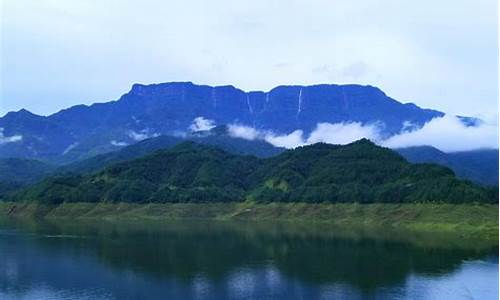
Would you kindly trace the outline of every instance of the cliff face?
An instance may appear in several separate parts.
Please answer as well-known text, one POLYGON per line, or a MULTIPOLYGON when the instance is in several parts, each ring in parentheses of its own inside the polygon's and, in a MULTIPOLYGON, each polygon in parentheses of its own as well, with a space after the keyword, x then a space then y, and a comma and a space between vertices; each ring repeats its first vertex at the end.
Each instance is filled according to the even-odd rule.
POLYGON ((349 85, 282 86, 277 87, 268 92, 245 92, 232 86, 223 86, 215 87, 195 85, 191 83, 166 83, 155 85, 134 85, 131 91, 120 99, 120 106, 130 114, 134 111, 141 112, 145 118, 154 120, 161 119, 164 124, 165 119, 179 122, 181 130, 196 117, 201 116, 215 121, 219 124, 238 123, 271 130, 281 133, 288 133, 297 129, 310 131, 320 122, 336 123, 341 122, 384 123, 386 134, 393 134, 400 131, 405 121, 420 125, 435 117, 444 115, 440 112, 422 109, 412 104, 402 104, 387 96, 379 89, 371 86, 349 85))
POLYGON ((187 131, 194 118, 201 117, 212 120, 218 125, 235 123, 273 131, 283 134, 299 129, 309 133, 318 123, 359 122, 366 124, 376 123, 381 126, 383 135, 389 136, 399 132, 407 121, 418 127, 435 117, 442 116, 442 112, 420 108, 413 104, 403 104, 387 96, 379 89, 371 86, 347 85, 281 86, 266 92, 245 92, 232 86, 220 86, 214 87, 186 82, 168 83, 145 85, 135 84, 130 91, 122 96, 119 100, 87 106, 81 105, 75 106, 46 117, 34 115, 24 110, 10 113, 0 119, 1 137, 22 136, 17 141, 0 143, 0 157, 23 157, 57 159, 71 161, 96 154, 114 150, 121 145, 134 143, 142 139, 162 134, 175 135, 187 131))

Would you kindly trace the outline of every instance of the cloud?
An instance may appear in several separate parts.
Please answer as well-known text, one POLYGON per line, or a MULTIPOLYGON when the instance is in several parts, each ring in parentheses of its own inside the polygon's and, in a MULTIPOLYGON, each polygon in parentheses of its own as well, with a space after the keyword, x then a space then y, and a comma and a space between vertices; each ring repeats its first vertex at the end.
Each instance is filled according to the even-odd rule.
POLYGON ((358 79, 363 76, 367 73, 369 67, 366 63, 362 61, 358 61, 358 62, 353 63, 346 66, 342 69, 342 75, 345 77, 354 79, 358 79))
POLYGON ((483 123, 478 126, 465 126, 456 116, 446 115, 440 118, 434 118, 419 129, 411 131, 406 131, 391 137, 381 142, 382 145, 392 148, 396 148, 412 146, 427 145, 433 146, 445 152, 460 151, 464 151, 481 148, 498 148, 498 128, 496 124, 487 123, 483 123))
POLYGON ((134 131, 130 131, 128 132, 128 136, 132 139, 136 141, 141 141, 145 139, 151 138, 159 136, 159 134, 157 133, 150 133, 148 129, 144 129, 139 132, 134 131))
POLYGON ((445 114, 445 116, 433 119, 420 128, 408 121, 403 123, 403 130, 400 134, 384 139, 380 133, 381 125, 376 123, 364 125, 358 122, 342 123, 318 123, 315 129, 306 138, 302 130, 297 130, 289 134, 281 135, 276 134, 271 131, 259 130, 251 127, 233 124, 229 126, 229 134, 234 137, 243 138, 249 140, 264 140, 277 147, 294 148, 300 146, 322 142, 332 144, 347 144, 363 138, 367 138, 380 145, 391 148, 397 148, 427 145, 435 147, 445 152, 464 151, 482 148, 498 148, 498 128, 496 124, 484 122, 476 126, 467 126, 455 116, 445 114))
POLYGON ((4 132, 4 128, 0 128, 0 145, 8 143, 17 142, 21 141, 23 138, 23 136, 21 135, 5 136, 3 132, 4 132))
POLYGON ((25 108, 44 114, 52 113, 61 108, 95 99, 117 99, 130 82, 154 83, 168 80, 188 80, 211 85, 231 84, 246 90, 268 90, 280 84, 354 83, 378 85, 392 97, 457 114, 478 115, 498 111, 498 27, 497 0, 479 1, 384 1, 384 5, 372 0, 333 1, 321 0, 302 1, 268 0, 240 1, 222 0, 146 1, 147 5, 137 1, 52 1, 2 1, 2 58, 2 73, 10 75, 2 77, 1 102, 4 112, 25 108), (326 65, 325 72, 314 72, 315 66, 326 65), (120 11, 112 15, 108 11, 120 11))
POLYGON ((192 123, 189 127, 190 130, 194 132, 199 131, 206 131, 211 129, 215 127, 216 126, 214 121, 213 120, 205 119, 205 118, 201 116, 196 118, 195 118, 192 123))
POLYGON ((304 145, 321 142, 335 144, 346 144, 364 138, 368 138, 372 140, 378 140, 380 135, 377 125, 368 125, 364 126, 360 123, 352 122, 354 123, 338 123, 334 124, 328 123, 319 123, 306 139, 302 130, 296 130, 288 134, 282 135, 275 134, 272 131, 258 130, 252 127, 234 124, 227 126, 230 136, 251 140, 259 139, 264 140, 273 145, 278 147, 293 148, 304 145))
POLYGON ((121 142, 113 140, 109 143, 112 143, 110 144, 114 146, 121 147, 128 146, 129 144, 125 142, 121 142))
POLYGON ((242 138, 248 140, 254 140, 258 138, 263 138, 263 133, 252 127, 241 125, 231 124, 229 125, 228 126, 228 131, 229 135, 233 137, 242 138))
POLYGON ((283 135, 277 135, 271 131, 263 130, 259 130, 249 126, 234 124, 229 124, 228 127, 228 134, 233 137, 238 138, 249 140, 264 140, 273 145, 277 147, 294 148, 302 145, 305 143, 303 137, 303 130, 297 130, 289 134, 283 135))
POLYGON ((329 123, 318 123, 316 128, 311 133, 306 142, 307 144, 311 144, 321 142, 333 144, 346 144, 363 138, 367 138, 373 141, 378 141, 380 138, 379 130, 377 125, 363 125, 357 122, 353 122, 349 123, 337 123, 333 124, 329 123))
POLYGON ((305 144, 303 137, 303 131, 301 130, 296 130, 291 133, 287 135, 274 135, 269 133, 265 135, 265 140, 269 143, 277 147, 281 147, 288 148, 288 149, 297 147, 305 144))

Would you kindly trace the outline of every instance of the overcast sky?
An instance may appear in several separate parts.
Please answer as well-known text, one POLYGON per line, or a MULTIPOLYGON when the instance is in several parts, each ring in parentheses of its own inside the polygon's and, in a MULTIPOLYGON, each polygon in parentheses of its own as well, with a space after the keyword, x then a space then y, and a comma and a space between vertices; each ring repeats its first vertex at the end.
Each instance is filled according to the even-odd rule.
POLYGON ((245 90, 268 90, 279 84, 353 83, 376 85, 397 100, 456 114, 477 116, 488 119, 497 119, 498 101, 498 57, 497 0, 428 0, 424 1, 326 0, 283 1, 263 0, 239 1, 230 0, 136 1, 117 0, 69 1, 43 0, 1 0, 0 115, 8 111, 24 108, 39 114, 49 114, 72 105, 113 100, 129 90, 133 83, 152 83, 174 81, 192 81, 196 83, 214 85, 231 84, 245 90))

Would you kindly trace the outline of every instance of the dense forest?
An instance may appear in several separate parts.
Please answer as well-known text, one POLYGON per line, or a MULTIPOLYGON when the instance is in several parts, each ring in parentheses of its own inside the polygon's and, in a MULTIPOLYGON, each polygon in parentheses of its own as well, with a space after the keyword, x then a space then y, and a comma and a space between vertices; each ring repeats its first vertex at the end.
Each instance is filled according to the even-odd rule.
POLYGON ((279 154, 286 150, 283 148, 275 147, 267 142, 258 140, 247 140, 230 136, 226 126, 222 125, 214 128, 209 131, 204 131, 196 132, 184 137, 177 137, 164 135, 147 139, 123 148, 119 150, 106 153, 65 165, 57 169, 57 173, 73 173, 82 174, 95 172, 107 166, 120 162, 125 161, 144 156, 158 150, 170 148, 187 141, 192 141, 199 144, 204 144, 214 146, 233 154, 244 155, 253 155, 259 157, 270 157, 279 154))
POLYGON ((429 146, 415 146, 406 148, 394 149, 411 163, 434 163, 451 168, 459 178, 464 178, 483 185, 498 186, 499 176, 498 170, 499 162, 499 153, 498 149, 481 149, 466 151, 445 153, 436 148, 429 146))
POLYGON ((363 203, 384 202, 397 203, 420 202, 441 202, 458 203, 471 202, 498 203, 497 189, 481 187, 470 182, 458 179, 450 169, 432 164, 411 164, 394 151, 378 146, 364 139, 344 146, 319 143, 290 150, 270 158, 261 158, 232 154, 213 146, 186 142, 169 149, 161 150, 140 158, 114 164, 94 174, 50 177, 3 199, 14 201, 37 201, 54 204, 65 202, 132 202, 136 203, 159 202, 222 202, 250 200, 260 202, 356 202, 363 203))

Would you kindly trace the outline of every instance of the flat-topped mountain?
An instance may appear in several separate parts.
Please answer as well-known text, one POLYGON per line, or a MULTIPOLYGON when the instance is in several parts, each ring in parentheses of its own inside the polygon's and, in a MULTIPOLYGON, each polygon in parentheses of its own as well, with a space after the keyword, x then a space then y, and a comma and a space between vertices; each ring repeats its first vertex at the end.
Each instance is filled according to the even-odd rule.
MULTIPOLYGON (((125 145, 131 144, 149 137, 161 135, 182 135, 186 133, 195 118, 201 117, 213 121, 214 125, 235 124, 245 125, 281 134, 289 133, 299 128, 307 133, 314 129, 318 123, 359 122, 363 124, 378 124, 385 136, 393 135, 409 124, 418 128, 431 119, 444 114, 435 110, 423 109, 411 103, 403 104, 389 97, 379 89, 371 86, 326 84, 309 86, 279 86, 267 92, 256 91, 246 92, 231 86, 217 86, 197 85, 190 82, 173 82, 147 85, 135 84, 130 91, 115 101, 94 104, 89 106, 79 105, 68 108, 49 116, 37 116, 25 110, 9 113, 0 119, 1 134, 4 142, 0 143, 0 157, 13 157, 36 158, 58 163, 70 162, 115 150, 125 145)), ((471 118, 462 118, 468 124, 473 124, 478 120, 471 118)))

